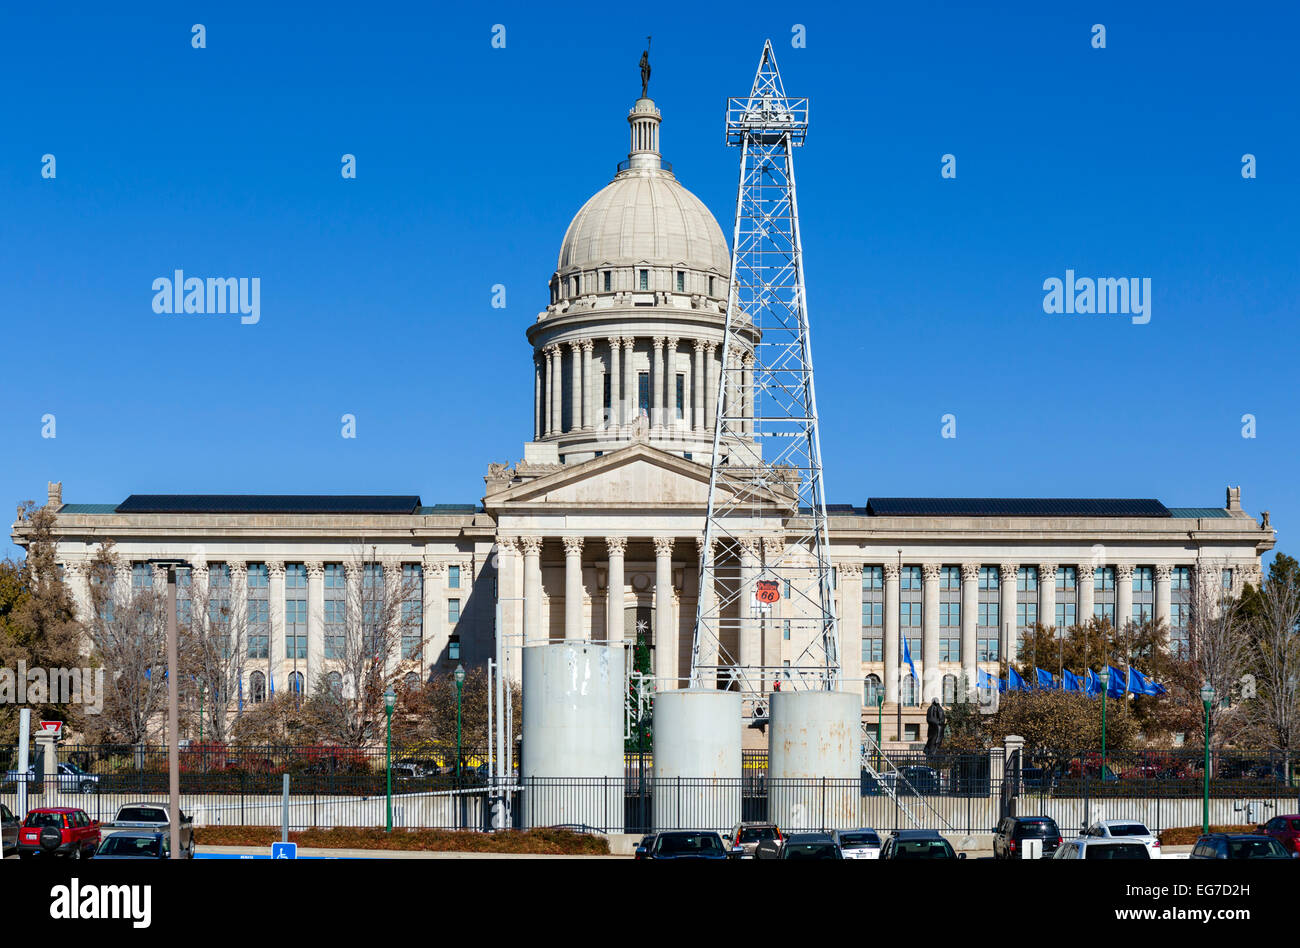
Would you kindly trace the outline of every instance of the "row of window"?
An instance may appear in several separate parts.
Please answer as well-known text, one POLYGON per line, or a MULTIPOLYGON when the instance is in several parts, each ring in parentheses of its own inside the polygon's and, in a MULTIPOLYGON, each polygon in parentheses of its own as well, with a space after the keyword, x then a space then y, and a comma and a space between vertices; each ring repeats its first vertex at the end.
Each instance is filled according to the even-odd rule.
MULTIPOLYGON (((326 563, 324 567, 323 588, 343 590, 347 588, 345 566, 340 563, 326 563)), ((306 589, 308 576, 306 565, 301 563, 290 563, 285 565, 285 589, 306 589)), ((246 587, 251 590, 269 588, 269 572, 265 563, 248 563, 246 587)), ((138 589, 153 587, 153 568, 148 562, 134 562, 131 567, 132 587, 138 589)), ((231 573, 228 563, 215 563, 209 565, 209 589, 217 589, 231 586, 231 573)), ((367 563, 362 565, 362 584, 370 589, 382 583, 382 565, 374 563, 367 563)), ((422 581, 423 569, 419 563, 403 563, 402 576, 404 582, 422 581)), ((447 567, 447 587, 455 589, 461 587, 461 568, 457 565, 447 567)), ((177 570, 177 586, 188 587, 192 584, 192 569, 180 566, 177 570)))
MULTIPOLYGON (((551 303, 557 303, 559 299, 582 295, 583 291, 594 292, 589 280, 585 281, 581 272, 560 279, 558 287, 553 288, 551 303)), ((613 270, 602 270, 597 274, 587 274, 588 277, 597 277, 602 292, 612 292, 613 270)), ((651 290, 650 269, 640 268, 636 272, 636 280, 638 291, 647 292, 651 290)), ((677 293, 686 293, 687 272, 683 270, 674 270, 673 275, 672 286, 677 293)), ((715 277, 709 274, 706 278, 708 296, 714 296, 715 277)))
MULTIPOLYGON (((260 671, 254 671, 249 676, 249 691, 246 700, 255 704, 264 702, 268 698, 267 675, 260 671)), ((288 693, 301 695, 304 691, 305 681, 302 672, 289 672, 285 678, 284 687, 288 693)), ((326 674, 326 686, 338 697, 342 698, 343 686, 342 675, 337 671, 326 674)), ((409 687, 418 685, 420 680, 417 672, 409 672, 402 681, 409 687)))
MULTIPOLYGON (((865 706, 874 707, 885 700, 885 690, 880 678, 873 674, 867 676, 864 682, 864 694, 863 701, 865 706)), ((920 689, 915 678, 908 673, 900 679, 900 704, 917 706, 920 702, 920 689)), ((958 680, 956 675, 948 674, 942 678, 942 702, 946 705, 955 704, 957 697, 958 680)))
MULTIPOLYGON (((862 588, 864 592, 881 591, 885 588, 883 566, 864 566, 862 574, 862 588)), ((1149 592, 1154 590, 1155 574, 1154 567, 1140 566, 1133 569, 1132 588, 1134 592, 1149 592)), ((1033 592, 1039 589, 1039 573, 1037 567, 1030 566, 1017 569, 1017 592, 1033 592)), ((922 569, 918 566, 905 566, 900 571, 900 590, 923 590, 922 569)), ((940 568, 939 589, 944 591, 961 589, 960 567, 945 566, 940 568)), ((996 566, 981 566, 977 581, 979 590, 995 590, 999 588, 1000 571, 996 566)), ((1192 568, 1187 566, 1171 568, 1171 589, 1177 591, 1191 591, 1192 568)), ((1096 567, 1094 573, 1094 588, 1100 592, 1115 589, 1115 567, 1096 567)), ((1075 589, 1077 585, 1077 567, 1068 566, 1057 568, 1055 588, 1059 590, 1075 589)), ((1231 591, 1233 583, 1233 569, 1222 569, 1221 584, 1223 589, 1231 591)))

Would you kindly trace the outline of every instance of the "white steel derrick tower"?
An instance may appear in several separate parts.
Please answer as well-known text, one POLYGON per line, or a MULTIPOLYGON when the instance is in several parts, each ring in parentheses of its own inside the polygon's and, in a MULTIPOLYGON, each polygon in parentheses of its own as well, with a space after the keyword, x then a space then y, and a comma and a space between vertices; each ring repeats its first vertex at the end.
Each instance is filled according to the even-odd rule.
POLYGON ((692 652, 691 687, 738 689, 751 699, 776 689, 835 688, 840 672, 838 626, 836 620, 792 149, 803 144, 807 129, 808 99, 786 97, 770 41, 765 44, 750 95, 727 100, 726 143, 741 149, 730 289, 718 392, 706 528, 700 557, 701 581, 692 652))

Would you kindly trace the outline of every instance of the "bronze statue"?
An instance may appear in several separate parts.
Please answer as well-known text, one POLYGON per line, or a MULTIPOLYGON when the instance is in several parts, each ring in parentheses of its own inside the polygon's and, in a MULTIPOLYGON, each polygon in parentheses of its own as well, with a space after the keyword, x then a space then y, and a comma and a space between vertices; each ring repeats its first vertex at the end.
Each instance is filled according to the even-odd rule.
POLYGON ((927 739, 925 747, 925 754, 932 754, 938 751, 942 743, 945 727, 945 713, 937 698, 933 698, 931 704, 926 713, 927 729, 927 739))
POLYGON ((640 70, 642 86, 641 98, 646 98, 648 85, 651 73, 651 68, 649 58, 650 37, 648 35, 647 40, 647 47, 640 60, 640 70))

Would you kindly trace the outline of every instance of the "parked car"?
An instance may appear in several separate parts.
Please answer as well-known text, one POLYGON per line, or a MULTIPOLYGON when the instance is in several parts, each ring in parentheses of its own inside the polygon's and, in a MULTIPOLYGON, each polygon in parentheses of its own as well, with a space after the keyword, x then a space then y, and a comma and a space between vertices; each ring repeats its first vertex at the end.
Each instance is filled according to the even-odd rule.
MULTIPOLYGON (((941 779, 939 772, 933 768, 925 766, 913 765, 900 768, 899 773, 902 779, 917 794, 936 794, 940 792, 941 779)), ((903 794, 911 793, 905 785, 899 788, 903 794)))
POLYGON ((875 795, 884 795, 892 792, 896 786, 897 776, 893 772, 879 773, 875 776, 864 768, 861 771, 861 791, 862 796, 875 795))
MULTIPOLYGON (((168 832, 122 831, 107 836, 102 839, 95 854, 97 859, 121 860, 128 859, 170 859, 170 840, 168 832)), ((192 850, 187 858, 193 858, 192 850)))
POLYGON ((21 821, 4 805, 0 803, 0 858, 17 849, 18 845, 18 833, 21 821))
POLYGON ((1293 858, 1294 854, 1287 852, 1279 842, 1270 836, 1257 834, 1212 834, 1200 836, 1188 859, 1284 859, 1293 858))
POLYGON ((1128 838, 1122 837, 1081 837, 1077 839, 1064 842, 1057 848, 1052 857, 1056 860, 1075 859, 1100 860, 1126 859, 1147 860, 1158 857, 1152 855, 1149 846, 1139 837, 1128 838))
POLYGON ((18 846, 20 858, 27 859, 39 856, 64 855, 73 859, 92 858, 101 840, 100 825, 80 809, 63 807, 35 808, 28 813, 19 832, 18 846))
POLYGON ((1260 828, 1259 832, 1269 836, 1278 841, 1283 848, 1291 853, 1300 852, 1300 814, 1275 816, 1260 828))
POLYGON ((727 860, 729 855, 719 834, 713 831, 668 831, 657 834, 653 847, 648 853, 646 858, 653 860, 727 860))
POLYGON ((855 830, 837 830, 832 833, 832 837, 839 847, 845 859, 879 859, 882 841, 874 829, 868 828, 862 828, 855 830))
POLYGON ((779 858, 784 860, 829 859, 844 859, 843 855, 838 845, 829 833, 795 833, 786 837, 780 851, 779 858))
MULTIPOLYGON (((170 833, 169 807, 167 805, 137 802, 120 807, 113 822, 105 824, 102 828, 109 833, 114 834, 119 831, 141 831, 170 833)), ((193 818, 180 811, 179 844, 183 858, 192 858, 194 845, 193 832, 193 818)))
POLYGON ((649 852, 653 847, 657 834, 646 834, 642 839, 636 848, 634 856, 635 860, 641 860, 649 858, 649 852))
POLYGON ((1050 858, 1064 840, 1059 828, 1053 819, 1043 816, 1004 817, 999 824, 993 828, 993 847, 995 859, 1023 858, 1024 840, 1032 839, 1041 840, 1041 858, 1050 858))
MULTIPOLYGON (((99 788, 100 776, 86 772, 73 762, 57 763, 55 780, 59 791, 90 793, 99 788)), ((30 788, 38 788, 43 784, 44 778, 33 765, 28 768, 25 777, 17 770, 8 770, 4 781, 5 785, 26 782, 30 788)))
POLYGON ((783 837, 776 823, 764 822, 741 822, 729 833, 723 836, 724 841, 728 842, 733 849, 739 847, 743 852, 738 854, 739 858, 754 858, 756 849, 759 844, 767 840, 779 840, 783 837))
POLYGON ((1139 821, 1113 819, 1097 821, 1085 827, 1082 836, 1088 838, 1100 839, 1122 837, 1140 840, 1147 847, 1149 857, 1153 859, 1160 858, 1162 854, 1160 841, 1145 824, 1139 821))
POLYGON ((945 859, 965 859, 965 853, 956 853, 949 842, 937 830, 900 830, 889 834, 880 852, 880 860, 945 859))

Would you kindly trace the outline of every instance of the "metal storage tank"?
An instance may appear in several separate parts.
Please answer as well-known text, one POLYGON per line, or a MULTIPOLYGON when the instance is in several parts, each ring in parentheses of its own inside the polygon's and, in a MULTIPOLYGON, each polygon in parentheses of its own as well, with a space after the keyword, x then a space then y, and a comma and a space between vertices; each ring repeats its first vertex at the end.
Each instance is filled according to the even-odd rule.
POLYGON ((656 830, 685 829, 710 829, 727 832, 741 816, 742 738, 741 693, 708 689, 688 689, 658 693, 654 699, 653 825, 656 830))
POLYGON ((523 780, 523 822, 525 827, 584 823, 608 832, 621 833, 624 825, 624 649, 575 641, 524 647, 522 663, 522 725, 521 776, 523 780))
POLYGON ((771 694, 770 708, 768 782, 768 817, 784 831, 854 828, 859 825, 860 814, 861 695, 856 692, 834 691, 784 691, 771 694))

